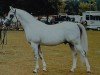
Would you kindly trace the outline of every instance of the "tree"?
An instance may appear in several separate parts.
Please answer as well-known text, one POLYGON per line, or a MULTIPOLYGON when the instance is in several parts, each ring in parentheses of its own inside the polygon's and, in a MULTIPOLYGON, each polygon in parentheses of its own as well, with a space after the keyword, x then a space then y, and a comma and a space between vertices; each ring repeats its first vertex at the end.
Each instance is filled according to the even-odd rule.
POLYGON ((8 11, 10 10, 8 8, 9 4, 9 0, 0 0, 0 16, 4 16, 2 15, 4 14, 8 11))
POLYGON ((100 12, 100 0, 96 0, 97 10, 99 10, 100 12))
POLYGON ((67 14, 71 15, 74 14, 72 15, 77 15, 79 11, 79 2, 76 0, 74 1, 66 1, 66 4, 65 9, 67 14))
POLYGON ((98 10, 96 8, 96 4, 95 0, 91 0, 87 2, 80 2, 80 6, 79 6, 81 11, 83 12, 86 11, 90 11, 88 10, 93 11, 98 10))
POLYGON ((81 11, 82 9, 82 12, 86 11, 90 9, 90 7, 89 3, 80 2, 80 7, 79 5, 80 9, 81 11))
POLYGON ((45 15, 49 14, 47 15, 54 14, 58 14, 58 13, 60 9, 59 8, 61 4, 60 2, 62 1, 58 0, 0 0, 1 4, 0 2, 1 10, 8 11, 10 5, 11 6, 18 8, 23 9, 29 12, 29 13, 33 13, 33 15, 43 15, 47 14, 45 15), (4 10, 5 9, 7 10, 4 10))

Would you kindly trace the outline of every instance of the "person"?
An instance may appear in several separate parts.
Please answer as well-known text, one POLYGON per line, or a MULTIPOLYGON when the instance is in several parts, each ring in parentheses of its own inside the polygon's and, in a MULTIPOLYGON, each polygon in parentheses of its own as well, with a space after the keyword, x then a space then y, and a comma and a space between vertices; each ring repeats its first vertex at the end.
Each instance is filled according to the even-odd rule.
POLYGON ((82 16, 80 19, 80 23, 83 24, 84 22, 82 16))
POLYGON ((66 21, 70 21, 71 20, 69 16, 66 14, 66 21))
POLYGON ((38 15, 38 19, 40 22, 42 17, 40 15, 39 17, 38 15))
POLYGON ((86 29, 87 23, 86 19, 83 24, 86 29))
POLYGON ((51 23, 52 25, 55 24, 55 16, 52 16, 51 23))

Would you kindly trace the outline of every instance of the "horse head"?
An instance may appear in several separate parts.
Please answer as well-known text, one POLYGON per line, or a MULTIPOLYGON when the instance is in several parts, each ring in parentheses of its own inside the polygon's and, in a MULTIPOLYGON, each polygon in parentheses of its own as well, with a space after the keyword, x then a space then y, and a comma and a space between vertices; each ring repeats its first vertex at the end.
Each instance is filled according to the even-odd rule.
POLYGON ((6 16, 4 21, 3 24, 7 26, 11 26, 10 25, 13 19, 16 15, 15 16, 16 12, 16 9, 10 6, 10 10, 7 16, 6 16))

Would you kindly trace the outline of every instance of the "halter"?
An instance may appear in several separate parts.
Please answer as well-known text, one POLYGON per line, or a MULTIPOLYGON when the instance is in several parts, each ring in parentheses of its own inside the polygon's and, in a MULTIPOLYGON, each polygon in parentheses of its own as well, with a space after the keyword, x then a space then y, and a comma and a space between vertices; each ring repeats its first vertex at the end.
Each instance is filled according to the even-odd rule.
POLYGON ((7 26, 9 26, 11 24, 12 20, 14 17, 15 16, 17 20, 18 20, 16 16, 16 8, 14 12, 13 11, 14 15, 10 15, 10 19, 6 18, 4 18, 8 21, 4 24, 7 26))

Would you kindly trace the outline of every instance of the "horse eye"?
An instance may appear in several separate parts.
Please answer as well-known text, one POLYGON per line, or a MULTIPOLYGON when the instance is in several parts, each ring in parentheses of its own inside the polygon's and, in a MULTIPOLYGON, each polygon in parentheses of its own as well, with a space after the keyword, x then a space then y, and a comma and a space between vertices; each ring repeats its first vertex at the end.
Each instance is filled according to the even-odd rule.
POLYGON ((15 15, 10 15, 10 18, 13 18, 14 16, 15 15))

